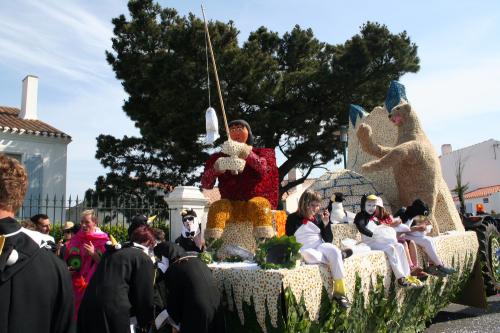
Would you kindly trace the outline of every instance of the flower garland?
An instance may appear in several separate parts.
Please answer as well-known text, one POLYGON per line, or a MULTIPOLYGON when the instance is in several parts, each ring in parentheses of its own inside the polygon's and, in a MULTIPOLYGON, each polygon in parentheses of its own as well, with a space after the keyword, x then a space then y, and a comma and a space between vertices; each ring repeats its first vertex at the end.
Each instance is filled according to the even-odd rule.
POLYGON ((278 211, 273 211, 273 215, 274 227, 276 231, 276 236, 279 237, 284 236, 286 231, 285 229, 287 216, 286 212, 281 210, 276 210, 278 211))
POLYGON ((295 236, 284 236, 280 237, 275 237, 268 239, 259 246, 256 253, 255 260, 261 268, 266 269, 276 269, 289 268, 287 269, 295 268, 298 260, 301 258, 299 251, 302 245, 296 241, 295 236), (274 263, 268 262, 268 253, 270 249, 278 246, 285 247, 285 254, 283 263, 274 263))

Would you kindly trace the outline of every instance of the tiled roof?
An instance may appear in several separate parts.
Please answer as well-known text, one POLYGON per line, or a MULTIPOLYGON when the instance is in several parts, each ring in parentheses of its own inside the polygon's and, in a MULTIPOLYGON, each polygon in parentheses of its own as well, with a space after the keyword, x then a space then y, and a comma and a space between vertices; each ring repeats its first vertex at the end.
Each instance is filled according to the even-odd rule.
POLYGON ((21 109, 11 107, 0 106, 0 132, 5 132, 40 136, 65 138, 66 139, 71 139, 71 137, 65 133, 39 120, 27 120, 18 118, 21 109))
MULTIPOLYGON (((464 194, 464 199, 469 199, 485 197, 490 196, 490 195, 495 193, 500 192, 500 185, 494 185, 492 186, 491 186, 479 188, 475 190, 464 194)), ((454 197, 454 201, 458 201, 458 197, 454 197)))

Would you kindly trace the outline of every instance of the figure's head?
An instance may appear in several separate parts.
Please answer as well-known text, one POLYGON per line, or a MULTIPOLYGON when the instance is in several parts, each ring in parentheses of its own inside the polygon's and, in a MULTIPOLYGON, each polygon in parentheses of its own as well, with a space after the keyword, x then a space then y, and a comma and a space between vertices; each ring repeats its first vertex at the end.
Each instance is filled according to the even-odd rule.
POLYGON ((364 195, 361 199, 361 210, 364 211, 370 215, 373 215, 375 212, 377 207, 377 203, 379 203, 379 197, 373 194, 368 194, 370 195, 364 195))
POLYGON ((51 225, 49 217, 45 214, 37 214, 31 217, 31 221, 35 224, 36 230, 37 231, 43 234, 49 234, 49 233, 51 229, 51 225))
POLYGON ((86 210, 82 212, 81 217, 81 229, 82 231, 87 233, 91 233, 95 232, 97 225, 97 218, 96 218, 94 210, 86 210))
POLYGON ((417 216, 424 216, 426 217, 430 215, 430 211, 428 205, 420 199, 416 199, 412 204, 412 205, 406 208, 405 214, 408 219, 411 219, 417 216))
POLYGON ((188 209, 190 210, 184 210, 181 212, 182 222, 183 223, 182 230, 182 236, 186 238, 188 238, 196 236, 199 232, 199 223, 197 220, 197 216, 196 212, 192 209, 188 209))
POLYGON ((327 207, 328 212, 331 213, 333 208, 333 204, 336 203, 335 207, 336 206, 337 207, 341 206, 343 201, 344 201, 343 193, 339 192, 335 192, 335 193, 331 195, 330 200, 327 207))
POLYGON ((146 216, 141 214, 137 214, 139 215, 134 216, 130 222, 128 229, 128 234, 129 238, 136 228, 140 227, 141 226, 146 226, 148 225, 147 220, 148 220, 146 216))
POLYGON ((230 136, 232 140, 242 143, 246 143, 250 145, 253 145, 253 136, 250 125, 245 121, 240 119, 239 120, 235 120, 230 122, 228 126, 229 126, 230 136))
POLYGON ((156 244, 156 238, 154 232, 149 226, 141 225, 134 230, 130 236, 130 241, 152 249, 156 244))
POLYGON ((15 214, 22 205, 27 190, 28 180, 27 172, 24 167, 16 160, 0 154, 0 209, 15 214))
POLYGON ((404 101, 401 102, 401 103, 396 106, 390 111, 389 116, 390 119, 396 126, 400 126, 404 123, 410 118, 412 110, 411 109, 411 105, 404 101))
POLYGON ((321 196, 315 192, 310 190, 306 190, 301 196, 299 200, 298 207, 298 214, 305 218, 309 218, 319 212, 321 201, 321 196))
POLYGON ((65 240, 70 240, 74 234, 76 230, 75 224, 71 221, 66 221, 63 226, 63 236, 65 240))

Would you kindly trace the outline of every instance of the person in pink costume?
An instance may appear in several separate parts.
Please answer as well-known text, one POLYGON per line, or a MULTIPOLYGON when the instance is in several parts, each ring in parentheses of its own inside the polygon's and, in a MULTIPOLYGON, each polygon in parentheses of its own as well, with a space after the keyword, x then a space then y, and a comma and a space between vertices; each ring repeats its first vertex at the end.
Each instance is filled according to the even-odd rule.
POLYGON ((72 274, 72 282, 74 294, 75 306, 75 312, 74 316, 76 321, 79 308, 86 288, 90 280, 96 269, 102 255, 105 251, 105 244, 109 239, 108 235, 100 230, 97 226, 97 221, 93 210, 85 210, 81 216, 81 229, 72 237, 67 246, 67 251, 65 259, 72 274))

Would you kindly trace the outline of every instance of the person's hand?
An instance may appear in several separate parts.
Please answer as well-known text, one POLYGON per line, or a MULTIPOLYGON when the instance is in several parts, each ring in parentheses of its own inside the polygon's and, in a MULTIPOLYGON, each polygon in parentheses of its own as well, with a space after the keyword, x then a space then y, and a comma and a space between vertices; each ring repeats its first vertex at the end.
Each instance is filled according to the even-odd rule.
POLYGON ((329 211, 326 209, 324 209, 321 215, 321 218, 325 226, 326 225, 330 222, 329 221, 330 214, 329 211))
POLYGON ((245 144, 241 147, 241 148, 239 152, 238 157, 244 160, 246 159, 252 150, 252 146, 245 144))
POLYGON ((90 240, 89 243, 84 244, 83 246, 84 248, 90 256, 94 256, 96 254, 94 245, 93 244, 90 240))
POLYGON ((401 219, 395 219, 392 224, 391 226, 396 227, 402 223, 401 219))
POLYGON ((242 143, 232 140, 228 140, 223 143, 221 148, 221 152, 227 155, 232 156, 238 157, 244 159, 246 159, 250 153, 252 149, 252 146, 247 145, 246 143, 242 143))
POLYGON ((424 224, 420 224, 411 228, 411 231, 425 231, 426 229, 426 225, 424 224))

